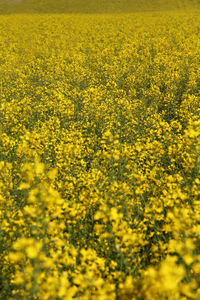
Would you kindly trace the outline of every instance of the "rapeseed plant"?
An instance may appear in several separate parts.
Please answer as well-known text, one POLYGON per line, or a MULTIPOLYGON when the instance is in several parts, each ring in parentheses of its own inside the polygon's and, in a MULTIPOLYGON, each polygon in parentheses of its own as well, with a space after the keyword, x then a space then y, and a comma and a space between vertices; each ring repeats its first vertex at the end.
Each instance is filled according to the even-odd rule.
POLYGON ((197 12, 159 12, 115 15, 26 15, 2 16, 0 22, 1 49, 0 54, 0 129, 1 133, 0 148, 0 299, 200 299, 200 238, 199 234, 200 202, 200 182, 199 175, 200 159, 199 44, 200 19, 197 12))

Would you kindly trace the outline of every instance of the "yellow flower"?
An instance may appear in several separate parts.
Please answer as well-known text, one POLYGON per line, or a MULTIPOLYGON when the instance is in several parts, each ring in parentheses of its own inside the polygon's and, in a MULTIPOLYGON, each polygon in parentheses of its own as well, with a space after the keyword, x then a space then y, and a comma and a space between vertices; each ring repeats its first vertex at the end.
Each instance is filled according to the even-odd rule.
POLYGON ((39 254, 42 247, 42 242, 35 242, 35 243, 27 247, 26 247, 25 251, 28 257, 28 258, 32 259, 36 259, 34 258, 38 257, 39 254))

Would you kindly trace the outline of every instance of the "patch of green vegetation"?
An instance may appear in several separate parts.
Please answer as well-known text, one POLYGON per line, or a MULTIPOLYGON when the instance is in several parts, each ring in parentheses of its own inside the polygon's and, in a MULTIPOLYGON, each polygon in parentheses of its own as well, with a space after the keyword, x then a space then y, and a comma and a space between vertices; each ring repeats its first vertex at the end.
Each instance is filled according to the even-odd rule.
POLYGON ((152 1, 144 0, 79 0, 18 0, 0 0, 0 14, 19 13, 113 13, 128 12, 146 11, 182 9, 192 9, 199 8, 199 0, 150 0, 152 1))

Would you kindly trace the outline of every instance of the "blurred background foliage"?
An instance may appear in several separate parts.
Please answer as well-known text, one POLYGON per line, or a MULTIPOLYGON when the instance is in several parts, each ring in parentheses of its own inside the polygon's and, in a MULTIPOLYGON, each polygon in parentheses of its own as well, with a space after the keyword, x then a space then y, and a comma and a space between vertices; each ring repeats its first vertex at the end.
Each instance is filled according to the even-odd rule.
POLYGON ((55 0, 0 0, 0 14, 19 13, 125 13, 141 11, 145 11, 176 10, 195 9, 199 9, 200 5, 200 0, 55 0))

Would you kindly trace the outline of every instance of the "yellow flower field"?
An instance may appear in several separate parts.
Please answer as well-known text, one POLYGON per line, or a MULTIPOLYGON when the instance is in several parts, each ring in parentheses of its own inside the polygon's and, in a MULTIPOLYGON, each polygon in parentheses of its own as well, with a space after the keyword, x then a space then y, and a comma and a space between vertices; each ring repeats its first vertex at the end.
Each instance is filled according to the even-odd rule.
POLYGON ((126 14, 40 14, 1 15, 0 24, 0 299, 10 299, 67 300, 71 299, 120 300, 159 300, 200 299, 200 53, 200 16, 198 11, 184 12, 149 12, 126 14))

